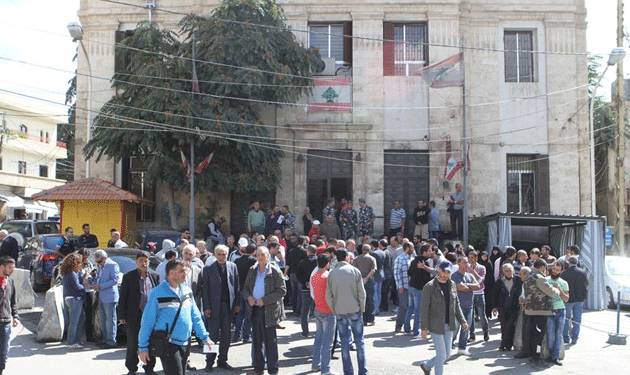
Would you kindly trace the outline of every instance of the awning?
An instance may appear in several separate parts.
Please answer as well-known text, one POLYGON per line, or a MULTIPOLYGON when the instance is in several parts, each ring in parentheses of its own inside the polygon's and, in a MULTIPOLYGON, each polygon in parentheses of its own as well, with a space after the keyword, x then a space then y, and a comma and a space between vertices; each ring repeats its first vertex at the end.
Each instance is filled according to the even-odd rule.
POLYGON ((10 208, 20 208, 24 207, 24 200, 21 198, 15 195, 8 193, 6 194, 0 194, 0 201, 4 201, 5 203, 5 207, 10 208))
POLYGON ((39 214, 43 213, 44 209, 41 205, 38 204, 38 202, 35 202, 29 199, 25 199, 23 203, 24 208, 27 213, 34 213, 39 214))

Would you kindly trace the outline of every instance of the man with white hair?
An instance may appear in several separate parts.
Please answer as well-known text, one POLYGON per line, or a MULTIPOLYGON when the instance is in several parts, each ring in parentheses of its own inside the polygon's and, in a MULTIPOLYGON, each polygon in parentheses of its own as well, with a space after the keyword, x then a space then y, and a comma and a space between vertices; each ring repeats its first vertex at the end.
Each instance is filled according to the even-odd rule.
POLYGON ((0 230, 0 240, 2 240, 2 244, 0 247, 0 256, 4 256, 6 255, 11 257, 17 262, 18 255, 19 251, 19 247, 16 239, 8 235, 8 231, 3 229, 4 230, 0 230))
POLYGON ((103 339, 100 345, 104 349, 116 347, 117 313, 116 309, 119 301, 119 294, 118 283, 120 271, 119 265, 108 257, 107 253, 104 250, 100 249, 94 252, 94 259, 99 266, 99 270, 93 288, 94 290, 99 292, 98 296, 99 302, 99 308, 101 316, 101 330, 103 339))
POLYGON ((182 257, 187 266, 186 269, 186 277, 184 283, 186 285, 193 291, 194 298, 201 312, 201 300, 202 278, 202 274, 203 264, 199 265, 200 261, 199 259, 195 258, 196 250, 195 246, 189 244, 184 247, 182 257))
POLYGON ((129 247, 128 244, 123 241, 122 241, 121 237, 120 232, 113 232, 112 235, 112 239, 114 242, 114 248, 127 248, 129 247))

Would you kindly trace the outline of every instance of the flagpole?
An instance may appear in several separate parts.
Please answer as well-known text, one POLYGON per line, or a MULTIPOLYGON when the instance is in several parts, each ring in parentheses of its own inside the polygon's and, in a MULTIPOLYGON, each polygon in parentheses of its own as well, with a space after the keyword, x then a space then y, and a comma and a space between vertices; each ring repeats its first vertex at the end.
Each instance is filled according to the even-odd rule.
MULTIPOLYGON (((192 240, 194 241, 195 237, 195 188, 194 151, 194 134, 191 140, 191 147, 189 168, 190 174, 190 205, 189 228, 192 240)), ((192 45, 192 56, 193 72, 195 72, 195 34, 193 30, 192 45)), ((193 89, 191 95, 194 102, 195 99, 195 94, 193 89)), ((197 79, 194 76, 193 79, 197 79)), ((192 85, 195 85, 194 81, 192 85)), ((195 121, 192 118, 191 121, 195 121)))
POLYGON ((467 136, 466 103, 465 58, 463 48, 464 38, 462 35, 462 52, 461 67, 463 80, 462 89, 462 115, 463 119, 462 136, 463 147, 462 148, 464 164, 463 179, 464 205, 463 206, 463 245, 465 250, 467 249, 469 236, 468 229, 468 208, 467 185, 467 169, 468 165, 467 156, 468 147, 467 136))

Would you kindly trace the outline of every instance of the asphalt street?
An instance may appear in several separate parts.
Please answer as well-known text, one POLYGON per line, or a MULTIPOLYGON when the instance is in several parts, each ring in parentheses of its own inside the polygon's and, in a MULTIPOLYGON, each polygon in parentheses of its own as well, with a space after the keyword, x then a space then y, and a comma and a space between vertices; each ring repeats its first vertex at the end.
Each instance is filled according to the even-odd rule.
MULTIPOLYGON (((469 347, 472 357, 453 356, 445 367, 445 374, 624 374, 630 373, 630 345, 623 346, 607 344, 608 332, 615 332, 616 310, 585 311, 579 342, 575 345, 566 346, 566 356, 563 367, 553 365, 534 367, 525 360, 512 359, 514 352, 503 353, 498 351, 500 331, 497 320, 491 320, 490 342, 482 342, 480 326, 477 331, 478 340, 469 347)), ((90 343, 82 350, 70 350, 62 343, 40 343, 35 341, 35 334, 45 295, 39 293, 36 298, 36 309, 21 312, 23 325, 15 328, 5 375, 44 374, 87 375, 123 375, 128 372, 124 365, 125 349, 122 345, 117 349, 103 350, 90 343)), ((367 367, 370 374, 421 374, 420 361, 430 358, 434 354, 432 342, 394 333, 393 312, 376 317, 376 324, 365 328, 367 367)), ((299 319, 291 317, 283 323, 287 328, 278 332, 280 374, 309 374, 311 367, 311 355, 315 325, 314 320, 310 322, 311 336, 307 338, 301 336, 299 319)), ((231 371, 216 369, 212 374, 246 374, 251 368, 250 344, 237 343, 231 347, 228 361, 235 369, 231 371)), ((203 375, 204 357, 199 347, 195 347, 191 356, 191 364, 200 370, 187 373, 203 375)), ((621 333, 630 334, 630 310, 623 308, 621 316, 621 333)), ((332 361, 332 371, 337 374, 343 374, 341 359, 332 361)), ((356 353, 351 351, 356 373, 356 353)), ((159 362, 155 370, 162 370, 159 362)))

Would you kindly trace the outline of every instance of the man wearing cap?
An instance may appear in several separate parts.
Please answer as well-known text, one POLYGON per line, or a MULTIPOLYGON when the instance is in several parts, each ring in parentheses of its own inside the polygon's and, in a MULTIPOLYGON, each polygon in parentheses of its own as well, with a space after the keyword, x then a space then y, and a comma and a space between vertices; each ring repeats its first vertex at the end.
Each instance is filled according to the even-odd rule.
POLYGON ((240 238, 238 241, 238 250, 229 254, 228 260, 231 262, 235 262, 238 259, 245 254, 247 246, 248 246, 249 242, 246 238, 240 238))
POLYGON ((319 228, 320 224, 321 224, 319 220, 314 220, 312 224, 312 226, 308 233, 308 237, 310 238, 314 235, 319 235, 319 228))
POLYGON ((438 276, 429 281, 423 288, 421 314, 421 337, 426 340, 430 331, 436 352, 436 356, 426 361, 421 362, 420 366, 425 375, 430 374, 431 369, 435 367, 435 375, 442 375, 444 363, 450 356, 453 332, 458 321, 463 331, 467 330, 468 326, 461 309, 458 298, 456 284, 451 279, 451 262, 443 261, 437 267, 438 276))

